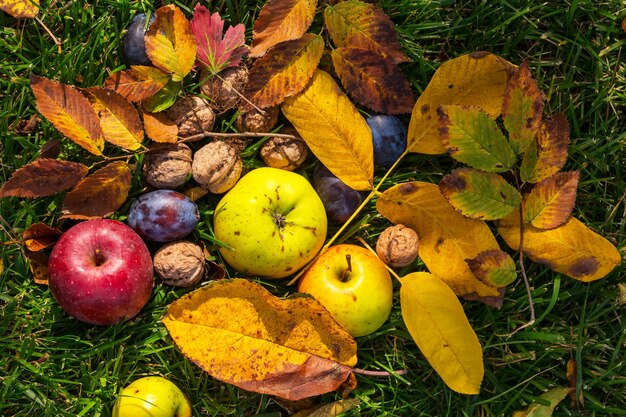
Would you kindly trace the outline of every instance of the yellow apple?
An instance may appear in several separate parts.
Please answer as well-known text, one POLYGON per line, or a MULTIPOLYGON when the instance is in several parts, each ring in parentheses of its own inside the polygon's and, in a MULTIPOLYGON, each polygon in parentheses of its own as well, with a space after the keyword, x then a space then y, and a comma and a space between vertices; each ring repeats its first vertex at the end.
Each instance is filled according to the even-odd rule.
POLYGON ((391 311, 393 300, 393 283, 385 265, 377 256, 363 247, 347 244, 331 246, 306 270, 299 282, 298 291, 312 295, 326 308, 340 325, 354 337, 364 336, 375 331, 385 322, 391 311))
POLYGON ((180 389, 172 382, 162 377, 156 376, 149 376, 136 380, 122 390, 116 402, 113 410, 112 417, 191 417, 192 411, 190 402, 180 389))
POLYGON ((302 176, 296 173, 274 168, 264 167, 253 170, 244 176, 239 181, 222 199, 216 207, 213 220, 215 237, 228 246, 220 249, 220 253, 228 264, 238 271, 246 274, 270 278, 281 278, 291 275, 303 267, 319 252, 326 238, 327 222, 325 210, 322 202, 310 183, 302 176))

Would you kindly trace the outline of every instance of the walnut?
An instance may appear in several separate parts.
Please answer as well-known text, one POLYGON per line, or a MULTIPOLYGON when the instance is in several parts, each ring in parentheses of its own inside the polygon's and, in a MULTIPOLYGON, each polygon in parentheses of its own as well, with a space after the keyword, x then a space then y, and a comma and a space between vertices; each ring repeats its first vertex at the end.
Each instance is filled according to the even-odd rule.
POLYGON ((294 128, 288 127, 281 129, 280 133, 291 134, 295 138, 272 137, 265 142, 260 149, 260 153, 261 157, 267 166, 292 171, 296 170, 305 160, 308 154, 308 149, 306 144, 294 128))
POLYGON ((190 148, 182 143, 155 146, 152 150, 145 155, 143 168, 144 172, 144 177, 147 183, 156 188, 172 189, 184 184, 192 167, 192 152, 190 148))
POLYGON ((155 254, 153 263, 155 272, 166 284, 179 287, 189 287, 195 285, 201 281, 205 272, 205 261, 203 252, 200 246, 194 243, 187 241, 175 241, 162 246, 155 254))
POLYGON ((187 96, 179 99, 170 108, 166 110, 166 114, 175 122, 179 129, 178 136, 183 138, 211 131, 215 122, 215 114, 207 100, 197 96, 187 96))
POLYGON ((384 230, 379 236, 376 247, 376 251, 381 260, 393 268, 398 268, 406 266, 410 264, 416 259, 418 254, 419 241, 416 231, 401 224, 397 224, 384 230))
POLYGON ((195 153, 192 165, 192 169, 194 180, 214 194, 220 194, 226 192, 234 186, 241 176, 243 168, 243 163, 237 146, 229 142, 217 140, 207 144, 195 153))
POLYGON ((200 75, 202 84, 200 87, 201 93, 208 97, 211 106, 218 112, 224 112, 237 106, 241 99, 241 93, 243 92, 248 81, 248 68, 244 65, 227 68, 220 72, 219 76, 215 76, 203 70, 200 75))
POLYGON ((239 132, 251 132, 255 133, 270 132, 271 130, 276 124, 278 120, 279 112, 278 106, 263 109, 263 113, 256 109, 246 110, 240 113, 234 124, 239 132))

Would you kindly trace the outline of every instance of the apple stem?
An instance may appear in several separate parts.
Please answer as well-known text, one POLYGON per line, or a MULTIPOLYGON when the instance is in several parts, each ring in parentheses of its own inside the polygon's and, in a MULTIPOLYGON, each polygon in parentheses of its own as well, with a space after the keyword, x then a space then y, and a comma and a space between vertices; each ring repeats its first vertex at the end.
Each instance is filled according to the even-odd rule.
POLYGON ((94 261, 96 266, 99 266, 103 264, 106 260, 105 256, 104 255, 100 249, 96 249, 94 255, 94 261))
POLYGON ((341 276, 341 280, 342 282, 346 282, 349 280, 349 276, 352 271, 351 256, 350 254, 346 254, 345 256, 347 264, 347 269, 342 272, 341 276))
POLYGON ((396 370, 391 371, 370 371, 358 368, 352 368, 352 372, 356 374, 361 374, 361 375, 386 377, 396 375, 405 375, 409 372, 408 371, 407 369, 396 370))

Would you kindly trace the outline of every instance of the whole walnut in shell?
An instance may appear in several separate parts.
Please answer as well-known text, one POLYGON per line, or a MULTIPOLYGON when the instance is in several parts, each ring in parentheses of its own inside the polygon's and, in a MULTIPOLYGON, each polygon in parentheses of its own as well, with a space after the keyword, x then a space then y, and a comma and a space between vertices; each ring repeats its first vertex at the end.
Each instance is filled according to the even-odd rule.
POLYGON ((241 93, 245 88, 248 81, 248 68, 244 65, 226 68, 216 76, 204 71, 200 74, 202 84, 199 89, 204 95, 208 97, 210 105, 218 112, 223 112, 237 106, 241 100, 241 93))
POLYGON ((145 181, 152 186, 156 188, 172 189, 184 184, 192 168, 192 152, 190 148, 183 143, 177 143, 175 144, 159 145, 145 155, 143 168, 145 181))
POLYGON ((272 137, 265 142, 260 149, 260 155, 267 166, 286 170, 293 171, 300 167, 305 160, 308 154, 308 149, 306 144, 297 132, 292 128, 288 127, 280 130, 280 133, 289 134, 294 136, 294 138, 272 137))
POLYGON ((155 272, 166 284, 179 287, 189 287, 195 285, 201 281, 205 272, 205 261, 203 252, 200 246, 189 241, 175 241, 167 244, 163 246, 155 253, 153 263, 155 272))
POLYGON ((212 130, 215 122, 215 114, 208 100, 197 96, 180 97, 173 106, 166 110, 166 114, 175 122, 179 129, 178 136, 184 138, 212 130))
POLYGON ((391 267, 398 268, 409 265, 417 258, 418 254, 419 241, 417 233, 412 229, 401 224, 397 224, 384 230, 379 236, 376 247, 376 251, 381 260, 391 267))
POLYGON ((194 180, 203 187, 216 194, 220 194, 226 192, 234 186, 241 176, 243 169, 243 164, 240 154, 240 149, 234 144, 226 141, 216 140, 199 149, 194 155, 192 166, 192 171, 194 180))
POLYGON ((246 110, 239 114, 234 124, 239 132, 251 132, 255 133, 270 132, 273 127, 275 126, 278 121, 279 113, 279 109, 278 106, 267 108, 262 112, 256 109, 246 110))

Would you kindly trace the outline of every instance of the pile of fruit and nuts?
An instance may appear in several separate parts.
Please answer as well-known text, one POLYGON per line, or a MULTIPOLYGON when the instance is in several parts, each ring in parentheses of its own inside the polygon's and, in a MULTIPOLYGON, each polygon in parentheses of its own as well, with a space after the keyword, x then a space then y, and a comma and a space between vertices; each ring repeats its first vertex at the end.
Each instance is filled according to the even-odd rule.
MULTIPOLYGON (((345 244, 332 246, 319 256, 326 240, 328 223, 340 225, 346 222, 363 202, 364 196, 346 185, 317 161, 311 181, 296 172, 306 162, 315 163, 305 143, 292 126, 286 126, 279 130, 280 135, 267 137, 257 153, 266 166, 246 171, 240 154, 247 144, 241 139, 215 139, 199 146, 193 138, 213 129, 218 115, 241 106, 234 126, 241 132, 271 132, 279 122, 278 107, 263 110, 242 106, 241 93, 247 80, 247 68, 242 65, 223 71, 220 78, 210 78, 201 88, 203 96, 184 96, 165 112, 178 126, 179 143, 154 146, 143 158, 143 178, 150 191, 139 196, 130 207, 126 224, 112 219, 88 220, 77 224, 64 233, 53 249, 49 261, 49 285, 55 299, 68 315, 85 322, 100 325, 112 325, 136 315, 150 299, 155 273, 163 283, 180 287, 196 287, 208 276, 204 247, 191 236, 201 220, 211 222, 222 259, 236 271, 247 275, 272 279, 292 276, 307 266, 299 281, 298 291, 310 294, 326 307, 340 325, 353 336, 364 336, 377 330, 387 319, 392 307, 393 286, 387 267, 403 267, 413 262, 417 255, 417 237, 413 231, 400 225, 391 227, 380 235, 375 254, 360 246, 345 244), (211 219, 202 219, 196 203, 182 192, 191 180, 208 192, 222 195, 211 219), (152 254, 145 242, 156 248, 152 254)), ((148 409, 172 406, 171 415, 191 415, 188 399, 173 385, 159 376, 136 380, 120 396, 114 410, 116 416, 136 416, 148 409)), ((375 165, 388 169, 406 149, 407 128, 402 120, 391 115, 374 115, 366 119, 372 133, 375 165)), ((123 57, 126 65, 150 65, 143 43, 147 17, 141 13, 134 18, 123 41, 123 57)))

